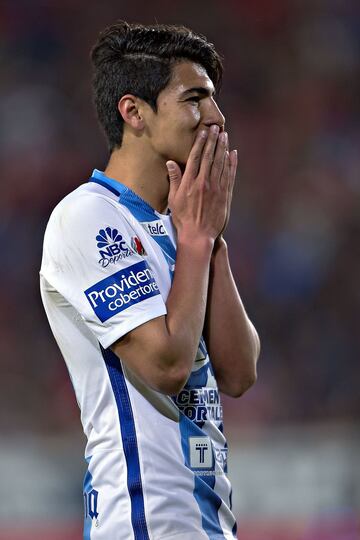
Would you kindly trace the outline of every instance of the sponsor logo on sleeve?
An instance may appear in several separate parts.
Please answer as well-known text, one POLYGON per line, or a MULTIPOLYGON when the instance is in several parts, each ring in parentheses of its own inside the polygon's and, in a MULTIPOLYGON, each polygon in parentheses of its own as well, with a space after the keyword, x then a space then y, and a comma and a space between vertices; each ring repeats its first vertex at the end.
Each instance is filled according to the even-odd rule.
POLYGON ((102 267, 106 267, 110 264, 114 264, 121 260, 130 256, 135 253, 134 250, 127 245, 122 236, 116 228, 107 227, 104 229, 100 229, 98 235, 96 236, 97 246, 99 250, 100 258, 98 262, 102 267))
POLYGON ((147 232, 152 236, 167 236, 168 234, 162 221, 160 220, 153 220, 155 221, 147 222, 142 222, 141 224, 145 230, 147 232))
POLYGON ((151 270, 145 261, 141 261, 109 276, 89 288, 84 292, 89 302, 97 317, 103 322, 134 305, 152 297, 160 294, 158 286, 151 270))

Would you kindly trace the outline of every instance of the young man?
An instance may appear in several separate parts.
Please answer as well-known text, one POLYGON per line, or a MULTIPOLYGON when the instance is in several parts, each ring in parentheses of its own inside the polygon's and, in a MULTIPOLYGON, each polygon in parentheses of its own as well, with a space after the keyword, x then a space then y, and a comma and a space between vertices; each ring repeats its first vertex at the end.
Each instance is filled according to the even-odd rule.
POLYGON ((236 525, 231 509, 231 488, 227 475, 227 444, 224 436, 219 390, 233 397, 239 396, 254 382, 259 351, 258 335, 246 314, 231 273, 223 232, 228 222, 237 162, 236 150, 229 152, 223 117, 213 97, 220 84, 222 71, 221 60, 211 44, 184 27, 131 25, 122 22, 102 31, 92 52, 95 106, 110 145, 110 159, 104 173, 96 170, 88 181, 66 197, 53 211, 46 230, 41 275, 41 292, 50 325, 66 361, 81 411, 81 418, 88 441, 86 452, 88 468, 84 484, 85 519, 84 538, 98 540, 227 540, 236 538, 236 525))

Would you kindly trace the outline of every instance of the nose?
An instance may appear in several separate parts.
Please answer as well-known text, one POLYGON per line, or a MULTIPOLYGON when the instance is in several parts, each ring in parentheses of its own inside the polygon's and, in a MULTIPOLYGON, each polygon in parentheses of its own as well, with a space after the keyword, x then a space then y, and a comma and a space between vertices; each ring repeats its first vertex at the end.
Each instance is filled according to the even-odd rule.
POLYGON ((206 112, 207 112, 206 116, 204 119, 204 124, 208 127, 209 127, 214 124, 218 125, 220 129, 220 132, 225 130, 224 129, 225 123, 225 118, 221 111, 220 110, 216 102, 212 99, 209 108, 206 112))

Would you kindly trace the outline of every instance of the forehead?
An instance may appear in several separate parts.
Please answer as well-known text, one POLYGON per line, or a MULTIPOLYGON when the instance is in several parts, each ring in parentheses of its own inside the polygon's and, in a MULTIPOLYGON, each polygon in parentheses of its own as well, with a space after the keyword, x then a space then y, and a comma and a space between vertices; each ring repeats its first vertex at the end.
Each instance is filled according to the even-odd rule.
POLYGON ((204 67, 196 63, 188 61, 180 61, 174 65, 171 78, 165 90, 172 93, 180 94, 191 88, 203 88, 209 91, 210 94, 214 93, 214 86, 204 67))

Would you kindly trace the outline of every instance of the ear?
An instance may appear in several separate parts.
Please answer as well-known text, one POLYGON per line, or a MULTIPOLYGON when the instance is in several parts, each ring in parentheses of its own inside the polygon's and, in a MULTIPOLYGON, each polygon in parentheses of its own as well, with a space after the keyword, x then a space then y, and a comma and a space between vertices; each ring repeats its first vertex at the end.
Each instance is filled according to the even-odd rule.
POLYGON ((143 130, 145 124, 141 113, 141 100, 135 96, 130 94, 125 94, 127 95, 122 96, 118 104, 118 109, 125 123, 130 127, 137 131, 143 130))

